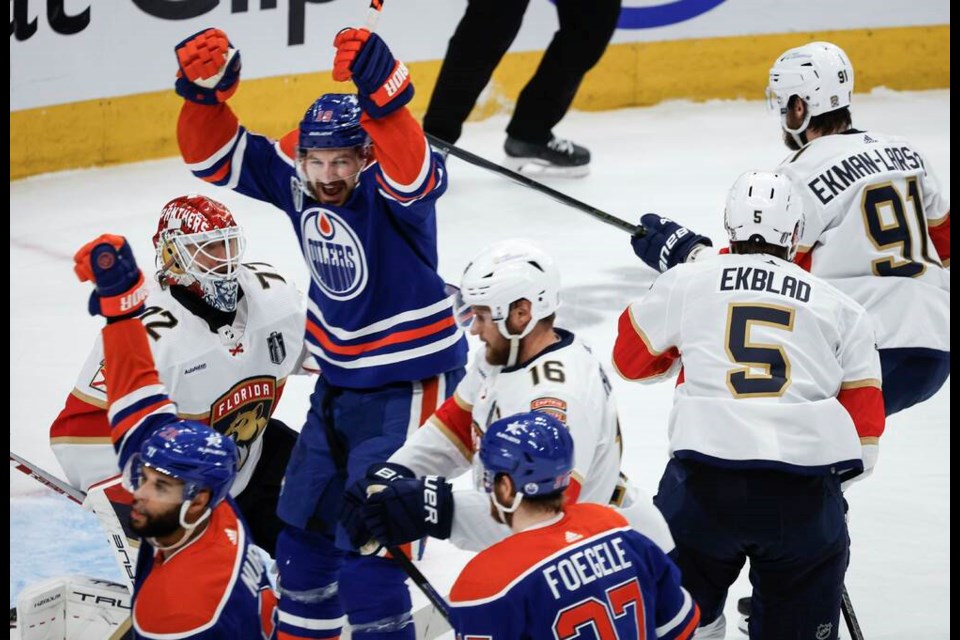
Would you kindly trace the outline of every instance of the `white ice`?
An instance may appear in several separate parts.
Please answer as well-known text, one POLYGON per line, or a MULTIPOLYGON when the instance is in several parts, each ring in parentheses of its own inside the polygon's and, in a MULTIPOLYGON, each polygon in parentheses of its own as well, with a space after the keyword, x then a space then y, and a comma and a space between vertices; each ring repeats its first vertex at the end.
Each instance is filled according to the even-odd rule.
MULTIPOLYGON (((48 427, 59 412, 102 321, 85 313, 90 287, 75 281, 70 256, 86 241, 105 231, 130 237, 140 264, 149 270, 153 257, 151 241, 161 205, 173 197, 199 191, 227 202, 247 231, 249 259, 271 262, 305 288, 308 278, 292 228, 282 213, 272 207, 207 185, 191 176, 178 158, 110 168, 49 174, 11 183, 10 264, 11 340, 11 450, 63 477, 47 442, 48 427)), ((950 625, 949 382, 938 396, 889 420, 875 476, 848 490, 852 552, 846 583, 866 638, 948 638, 950 625)), ((777 121, 759 101, 701 103, 673 102, 650 108, 568 115, 555 132, 589 147, 593 154, 592 175, 579 181, 549 180, 549 185, 602 210, 635 223, 641 213, 656 212, 676 218, 722 243, 722 203, 728 188, 743 170, 774 167, 785 155, 777 121)), ((438 204, 440 271, 449 282, 456 282, 467 261, 485 243, 508 236, 534 237, 558 259, 564 284, 559 324, 580 333, 608 364, 620 310, 648 286, 654 274, 634 256, 624 232, 499 176, 451 158, 448 163, 451 188, 438 204)), ((120 576, 91 516, 11 468, 11 606, 19 589, 34 579, 75 572, 116 579, 120 576)), ((879 90, 854 97, 854 122, 859 128, 903 135, 921 149, 949 197, 950 171, 950 91, 901 93, 879 90)), ((623 470, 652 496, 667 458, 666 422, 672 399, 672 383, 642 387, 614 377, 625 441, 623 470)), ((502 116, 467 126, 458 146, 499 163, 506 119, 502 116)), ((445 594, 468 555, 434 540, 420 568, 445 594)), ((289 382, 277 416, 298 429, 308 403, 309 378, 289 382)), ((736 638, 736 598, 750 593, 745 570, 731 590, 726 609, 728 638, 736 638)), ((414 592, 417 606, 425 600, 414 592)))

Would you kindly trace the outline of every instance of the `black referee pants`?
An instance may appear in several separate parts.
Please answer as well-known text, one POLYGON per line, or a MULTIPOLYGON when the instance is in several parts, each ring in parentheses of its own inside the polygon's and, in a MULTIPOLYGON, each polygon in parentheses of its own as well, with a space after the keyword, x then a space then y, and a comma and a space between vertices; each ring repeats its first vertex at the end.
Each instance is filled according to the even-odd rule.
MULTIPOLYGON (((621 0, 556 0, 559 26, 534 75, 521 92, 507 130, 509 136, 532 143, 544 144, 551 139, 552 129, 565 115, 586 73, 599 61, 615 29, 620 12, 621 0)), ((423 123, 425 131, 454 144, 461 134, 462 127, 495 69, 517 35, 529 0, 469 0, 467 9, 450 41, 423 123)))

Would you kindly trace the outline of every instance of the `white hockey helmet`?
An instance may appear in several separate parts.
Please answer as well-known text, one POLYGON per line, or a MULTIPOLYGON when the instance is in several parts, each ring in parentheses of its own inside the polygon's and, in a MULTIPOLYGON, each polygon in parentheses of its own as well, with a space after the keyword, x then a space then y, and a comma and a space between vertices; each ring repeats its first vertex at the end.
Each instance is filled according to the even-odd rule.
POLYGON ((758 240, 787 249, 787 260, 793 260, 803 231, 804 219, 801 196, 794 188, 791 179, 784 174, 766 171, 750 171, 739 176, 729 192, 725 209, 724 222, 731 243, 758 240))
POLYGON ((521 339, 531 332, 537 321, 553 314, 560 305, 560 281, 559 272, 552 258, 531 242, 519 239, 509 239, 489 245, 467 265, 461 280, 460 307, 477 306, 489 307, 500 332, 506 339, 521 339), (522 299, 528 300, 531 305, 531 320, 520 334, 511 334, 506 326, 511 303, 522 299))
POLYGON ((796 136, 805 131, 812 117, 850 106, 854 86, 854 74, 852 65, 846 53, 838 46, 828 42, 814 42, 787 51, 778 57, 770 71, 767 98, 770 110, 780 110, 782 129, 796 136), (807 104, 807 115, 802 124, 796 129, 789 128, 786 121, 789 101, 794 94, 807 104))

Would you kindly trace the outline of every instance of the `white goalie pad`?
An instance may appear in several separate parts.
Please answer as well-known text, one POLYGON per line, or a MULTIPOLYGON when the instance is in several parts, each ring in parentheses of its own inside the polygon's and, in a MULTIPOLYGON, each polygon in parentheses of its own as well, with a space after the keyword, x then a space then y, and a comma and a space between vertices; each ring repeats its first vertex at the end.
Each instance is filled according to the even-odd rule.
POLYGON ((122 635, 124 628, 128 627, 131 608, 131 597, 126 586, 110 581, 76 575, 54 578, 25 587, 17 597, 17 623, 21 640, 102 640, 122 635))

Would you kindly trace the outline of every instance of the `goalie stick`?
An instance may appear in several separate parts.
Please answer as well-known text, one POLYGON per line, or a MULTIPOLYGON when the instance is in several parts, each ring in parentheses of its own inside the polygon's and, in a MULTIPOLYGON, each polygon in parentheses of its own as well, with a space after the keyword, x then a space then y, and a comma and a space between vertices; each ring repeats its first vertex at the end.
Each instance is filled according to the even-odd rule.
MULTIPOLYGON (((139 541, 128 536, 116 514, 103 512, 117 508, 102 491, 98 491, 96 497, 102 508, 93 510, 105 532, 112 551, 120 569, 129 581, 129 588, 132 594, 135 571, 136 553, 139 541), (109 503, 110 507, 105 506, 109 503)), ((73 487, 59 478, 11 451, 10 456, 11 466, 31 477, 50 489, 87 508, 84 504, 88 494, 73 487)))

